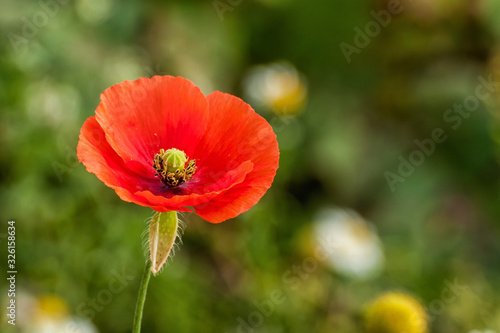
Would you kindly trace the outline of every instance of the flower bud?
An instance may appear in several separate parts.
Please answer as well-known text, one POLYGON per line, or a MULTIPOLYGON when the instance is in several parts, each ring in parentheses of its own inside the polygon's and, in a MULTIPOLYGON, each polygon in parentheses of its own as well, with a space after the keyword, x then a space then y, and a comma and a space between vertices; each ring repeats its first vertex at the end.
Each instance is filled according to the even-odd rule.
POLYGON ((178 219, 176 211, 170 211, 168 212, 155 212, 151 220, 149 228, 149 243, 151 266, 151 270, 155 275, 159 272, 167 260, 178 236, 178 219))
POLYGON ((187 158, 186 154, 181 150, 174 148, 166 150, 162 157, 163 161, 167 168, 167 172, 175 173, 178 169, 182 170, 184 169, 187 158))

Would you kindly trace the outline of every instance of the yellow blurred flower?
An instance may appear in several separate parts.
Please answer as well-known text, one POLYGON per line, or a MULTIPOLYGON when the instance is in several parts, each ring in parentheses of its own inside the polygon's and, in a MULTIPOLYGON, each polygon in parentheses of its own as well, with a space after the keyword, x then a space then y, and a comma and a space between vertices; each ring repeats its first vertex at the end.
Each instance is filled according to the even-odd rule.
POLYGON ((53 295, 45 295, 38 298, 38 306, 36 309, 35 320, 42 320, 48 317, 54 320, 62 320, 68 316, 68 309, 66 303, 60 297, 53 295))
POLYGON ((427 316, 424 309, 416 299, 406 294, 392 292, 383 295, 374 300, 368 307, 365 314, 365 331, 368 333, 424 333, 428 332, 427 327, 427 316))
POLYGON ((301 111, 305 105, 307 94, 307 87, 306 82, 302 75, 296 70, 294 66, 286 62, 280 62, 267 65, 260 65, 253 68, 248 72, 243 84, 245 93, 252 101, 252 103, 259 104, 268 108, 279 114, 294 115, 301 111))

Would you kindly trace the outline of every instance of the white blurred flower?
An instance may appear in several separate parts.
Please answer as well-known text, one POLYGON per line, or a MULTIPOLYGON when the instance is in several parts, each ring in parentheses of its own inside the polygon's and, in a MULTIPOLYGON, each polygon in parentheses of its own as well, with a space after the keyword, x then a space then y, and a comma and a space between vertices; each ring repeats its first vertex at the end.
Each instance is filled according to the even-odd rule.
POLYGON ((80 108, 80 95, 76 89, 69 85, 60 84, 53 82, 51 78, 31 84, 26 91, 26 106, 30 119, 37 123, 42 123, 54 127, 58 127, 62 125, 73 123, 76 119, 80 108))
POLYGON ((381 243, 373 227, 366 222, 361 216, 352 210, 332 209, 327 209, 320 212, 317 217, 314 226, 313 238, 316 243, 332 250, 331 251, 326 261, 329 266, 340 274, 353 278, 367 278, 376 275, 382 268, 384 261, 384 257, 381 243))
POLYGON ((70 332, 75 333, 97 333, 97 331, 93 325, 88 321, 81 320, 69 319, 58 321, 51 319, 45 319, 40 321, 34 326, 27 330, 26 333, 66 333, 70 332))
POLYGON ((19 317, 18 326, 23 333, 66 333, 70 332, 75 333, 98 333, 98 331, 90 321, 70 316, 66 302, 56 295, 46 295, 37 297, 23 292, 18 296, 20 306, 19 311, 19 317))
POLYGON ((472 330, 467 333, 496 333, 496 331, 491 330, 487 329, 489 330, 472 330))
POLYGON ((307 95, 307 87, 306 82, 302 75, 296 70, 294 66, 286 62, 280 62, 267 65, 260 65, 253 68, 249 71, 244 80, 243 85, 245 93, 252 102, 266 107, 281 114, 294 114, 300 111, 303 107, 306 101, 307 95))

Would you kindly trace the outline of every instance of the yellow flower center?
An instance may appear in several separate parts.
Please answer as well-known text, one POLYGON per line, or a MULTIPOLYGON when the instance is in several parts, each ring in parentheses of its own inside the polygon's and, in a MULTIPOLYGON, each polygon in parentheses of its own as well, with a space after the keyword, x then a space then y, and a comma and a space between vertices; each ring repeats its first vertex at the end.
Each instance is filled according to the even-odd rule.
POLYGON ((170 187, 177 187, 193 177, 196 169, 196 165, 195 160, 189 160, 188 156, 181 150, 174 148, 166 150, 160 148, 160 152, 156 154, 154 158, 153 167, 157 172, 156 176, 160 176, 161 182, 170 187))

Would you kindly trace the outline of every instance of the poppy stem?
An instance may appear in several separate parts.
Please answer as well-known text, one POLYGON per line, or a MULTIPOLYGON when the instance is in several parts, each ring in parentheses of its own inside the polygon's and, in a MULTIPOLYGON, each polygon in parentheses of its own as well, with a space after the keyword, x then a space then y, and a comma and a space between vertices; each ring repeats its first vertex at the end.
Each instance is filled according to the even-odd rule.
POLYGON ((132 333, 140 333, 141 329, 141 325, 144 306, 146 298, 148 286, 151 275, 151 264, 150 260, 147 260, 142 278, 136 307, 134 318, 133 328, 132 333))

